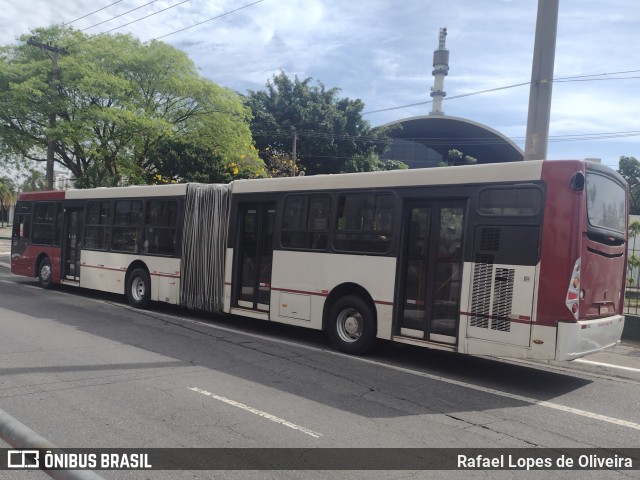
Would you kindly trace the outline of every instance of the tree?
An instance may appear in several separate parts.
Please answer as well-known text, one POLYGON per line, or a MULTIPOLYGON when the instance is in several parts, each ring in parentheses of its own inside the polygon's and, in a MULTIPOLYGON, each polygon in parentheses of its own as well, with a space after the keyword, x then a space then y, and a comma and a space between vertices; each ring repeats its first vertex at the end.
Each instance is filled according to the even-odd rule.
POLYGON ((53 86, 51 75, 52 62, 44 50, 25 44, 30 35, 21 36, 20 43, 0 48, 0 146, 0 161, 11 163, 13 158, 19 157, 35 162, 44 162, 48 140, 54 141, 55 161, 71 171, 80 187, 144 183, 157 174, 165 175, 164 168, 182 180, 187 169, 176 156, 170 161, 161 157, 172 147, 191 151, 203 169, 215 170, 233 163, 247 165, 249 170, 259 172, 263 165, 253 148, 249 126, 250 110, 243 105, 238 95, 199 76, 194 65, 185 53, 159 41, 143 43, 129 35, 104 35, 89 37, 69 27, 55 26, 33 30, 31 34, 38 42, 64 46, 67 53, 59 56, 59 73, 53 86), (56 117, 55 125, 50 125, 50 114, 56 117))
POLYGON ((4 176, 0 177, 0 227, 3 227, 8 220, 9 207, 15 204, 17 193, 17 189, 15 183, 11 178, 4 176))
POLYGON ((640 161, 633 157, 621 156, 619 162, 619 166, 618 171, 629 184, 630 190, 630 195, 629 204, 630 214, 636 215, 640 215, 640 161))
POLYGON ((384 130, 372 128, 362 117, 363 101, 338 97, 339 88, 328 89, 320 82, 315 86, 311 85, 312 79, 299 80, 297 76, 292 80, 282 71, 267 82, 265 91, 249 91, 246 102, 253 114, 251 129, 261 158, 269 165, 272 157, 292 151, 293 136, 296 136, 298 157, 295 161, 306 174, 335 173, 353 171, 353 158, 359 156, 367 158, 385 151, 390 142, 384 130))
POLYGON ((632 248, 631 253, 628 257, 627 261, 628 267, 628 273, 627 271, 628 278, 628 282, 629 286, 633 286, 634 280, 634 274, 633 276, 634 269, 640 266, 640 259, 636 253, 636 245, 635 245, 637 236, 640 234, 640 222, 634 221, 629 223, 628 230, 628 235, 632 248))
POLYGON ((20 191, 25 192, 29 192, 46 190, 46 181, 44 173, 42 171, 34 169, 29 169, 28 173, 25 179, 20 186, 20 191))
POLYGON ((392 170, 404 169, 408 169, 408 165, 402 162, 395 160, 388 160, 390 159, 381 160, 378 155, 374 153, 371 153, 367 155, 358 154, 349 159, 345 163, 345 167, 344 172, 366 172, 392 170))
POLYGON ((448 151, 446 161, 441 162, 440 166, 445 166, 468 165, 472 165, 477 163, 477 158, 467 155, 460 151, 456 149, 452 149, 448 151))

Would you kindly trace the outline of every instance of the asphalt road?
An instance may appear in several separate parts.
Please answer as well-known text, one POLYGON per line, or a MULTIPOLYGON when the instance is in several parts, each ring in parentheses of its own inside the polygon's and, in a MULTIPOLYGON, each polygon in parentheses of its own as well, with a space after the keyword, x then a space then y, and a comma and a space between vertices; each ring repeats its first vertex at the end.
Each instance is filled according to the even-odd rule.
MULTIPOLYGON (((151 447, 419 447, 465 447, 636 448, 640 442, 640 351, 637 345, 625 345, 578 363, 534 363, 458 355, 406 346, 383 344, 372 355, 362 358, 346 356, 332 351, 322 333, 240 318, 213 317, 157 304, 145 312, 128 307, 123 297, 72 288, 41 289, 34 280, 9 274, 5 244, 0 239, 0 408, 55 444, 64 448, 151 447)), ((432 471, 351 471, 239 471, 211 472, 205 471, 97 472, 106 479, 287 478, 559 478, 638 478, 640 471, 494 471, 490 472, 432 471)), ((0 478, 48 478, 40 472, 0 472, 0 478)))

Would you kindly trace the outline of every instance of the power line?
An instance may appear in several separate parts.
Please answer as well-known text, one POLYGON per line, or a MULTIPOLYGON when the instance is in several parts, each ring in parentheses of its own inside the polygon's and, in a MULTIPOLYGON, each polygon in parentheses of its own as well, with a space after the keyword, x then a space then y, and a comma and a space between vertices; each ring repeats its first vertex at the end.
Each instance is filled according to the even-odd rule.
MULTIPOLYGON (((595 77, 612 75, 616 75, 640 72, 640 70, 628 70, 626 71, 586 75, 563 77, 551 80, 555 83, 577 82, 592 81, 619 80, 636 79, 640 77, 631 77, 597 78, 587 78, 590 77, 595 77)), ((444 100, 450 100, 503 90, 528 85, 532 82, 524 82, 516 84, 474 92, 444 98, 444 100)), ((433 99, 426 101, 409 104, 364 112, 363 115, 396 110, 433 103, 433 99)))
POLYGON ((100 35, 102 35, 121 28, 137 22, 147 18, 158 14, 168 10, 174 8, 187 2, 191 0, 184 0, 172 6, 171 6, 145 16, 127 23, 111 29, 100 33, 100 35))
POLYGON ((158 40, 175 34, 195 27, 208 22, 222 17, 228 15, 257 4, 262 2, 265 0, 259 0, 252 3, 242 6, 230 11, 221 14, 200 22, 184 28, 168 33, 159 37, 154 38, 146 41, 145 44, 154 40, 158 40))
POLYGON ((77 21, 85 18, 96 13, 106 9, 114 5, 123 1, 124 0, 118 0, 106 6, 94 11, 82 16, 75 19, 69 22, 62 24, 68 26, 77 21))
MULTIPOLYGON (((237 8, 208 19, 189 26, 166 34, 146 41, 143 43, 148 43, 154 40, 158 40, 169 36, 189 29, 216 19, 223 17, 262 2, 265 0, 259 0, 254 2, 237 8)), ((184 1, 140 18, 98 34, 93 37, 102 35, 137 22, 170 9, 178 6, 191 0, 182 0, 184 1)), ((81 31, 83 31, 114 19, 155 2, 159 0, 153 0, 153 1, 117 16, 94 25, 81 31)), ((72 47, 89 39, 87 39, 72 44, 67 47, 72 47)))
POLYGON ((115 19, 123 16, 127 14, 145 7, 158 1, 159 0, 152 0, 152 1, 130 10, 119 15, 113 17, 80 30, 82 32, 83 32, 92 28, 108 22, 115 19))
MULTIPOLYGON (((402 139, 409 141, 426 143, 432 145, 444 145, 453 143, 470 146, 504 144, 508 141, 500 138, 466 137, 410 137, 402 139)), ((640 136, 640 131, 622 131, 618 132, 605 132, 581 134, 549 135, 549 142, 587 141, 592 140, 603 140, 613 138, 622 138, 640 136)), ((358 142, 380 143, 387 141, 378 137, 337 134, 301 130, 297 130, 298 138, 314 138, 332 140, 344 140, 358 142)), ((252 132, 253 137, 275 137, 289 139, 291 134, 287 131, 281 130, 273 130, 271 131, 262 131, 252 132)), ((523 142, 526 137, 514 137, 509 140, 515 142, 523 142)))

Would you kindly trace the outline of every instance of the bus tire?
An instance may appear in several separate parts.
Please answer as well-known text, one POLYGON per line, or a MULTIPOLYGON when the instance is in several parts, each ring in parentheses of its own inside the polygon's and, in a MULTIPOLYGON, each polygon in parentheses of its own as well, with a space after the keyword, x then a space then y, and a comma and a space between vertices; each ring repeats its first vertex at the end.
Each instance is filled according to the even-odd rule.
POLYGON ((151 294, 151 286, 149 274, 144 268, 137 268, 132 271, 128 277, 126 287, 126 293, 129 304, 136 308, 146 308, 150 302, 151 294))
POLYGON ((327 326, 328 335, 334 347, 341 352, 358 355, 363 354, 370 350, 373 345, 376 333, 375 316, 369 304, 360 297, 353 295, 348 295, 338 299, 330 308, 327 326))
POLYGON ((48 289, 52 287, 52 268, 50 259, 48 257, 44 257, 40 262, 38 266, 38 279, 40 284, 42 288, 48 289))

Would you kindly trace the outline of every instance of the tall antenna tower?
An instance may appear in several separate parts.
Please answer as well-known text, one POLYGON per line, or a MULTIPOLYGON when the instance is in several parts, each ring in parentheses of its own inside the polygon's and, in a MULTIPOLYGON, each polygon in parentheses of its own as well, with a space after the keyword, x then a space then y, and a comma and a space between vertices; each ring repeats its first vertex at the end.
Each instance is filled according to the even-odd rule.
POLYGON ((433 64, 434 69, 433 69, 432 73, 434 77, 434 83, 430 95, 433 99, 431 115, 444 115, 442 108, 442 102, 447 93, 444 90, 444 78, 448 75, 449 67, 449 51, 446 47, 446 42, 447 28, 441 28, 439 35, 439 44, 438 49, 434 51, 433 64))

